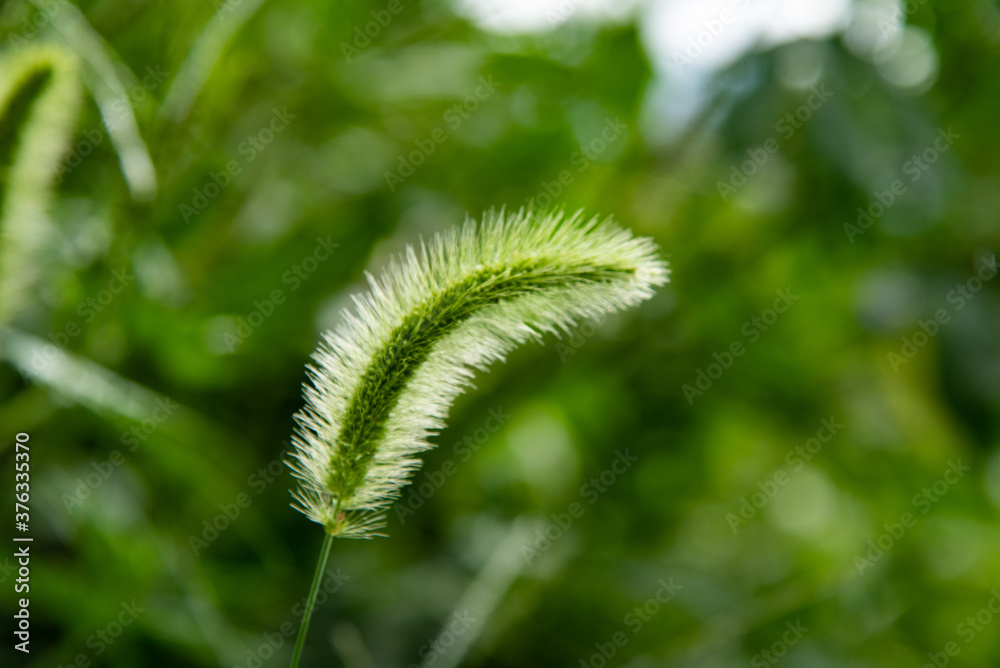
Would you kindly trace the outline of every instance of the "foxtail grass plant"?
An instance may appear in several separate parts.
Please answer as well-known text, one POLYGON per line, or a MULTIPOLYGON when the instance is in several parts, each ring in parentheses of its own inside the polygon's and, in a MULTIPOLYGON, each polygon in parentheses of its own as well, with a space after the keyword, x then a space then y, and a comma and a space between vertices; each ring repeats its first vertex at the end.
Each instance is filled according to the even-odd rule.
POLYGON ((8 323, 31 301, 31 290, 43 263, 39 255, 47 239, 52 236, 48 212, 51 193, 59 163, 69 144, 81 96, 77 64, 72 54, 63 48, 46 45, 31 45, 17 52, 7 51, 0 56, 0 325, 8 323))
POLYGON ((638 238, 608 220, 523 211, 515 214, 489 213, 481 223, 471 222, 408 249, 389 264, 379 279, 367 274, 370 292, 354 297, 354 309, 342 312, 343 321, 336 331, 328 332, 312 358, 304 391, 305 407, 297 414, 293 453, 288 463, 299 484, 293 494, 295 507, 324 528, 326 534, 290 665, 297 667, 334 537, 367 538, 382 535, 387 511, 421 463, 415 455, 432 447, 427 438, 442 428, 452 401, 471 384, 472 376, 529 339, 569 332, 579 319, 595 318, 639 304, 668 280, 669 271, 650 238, 638 238))

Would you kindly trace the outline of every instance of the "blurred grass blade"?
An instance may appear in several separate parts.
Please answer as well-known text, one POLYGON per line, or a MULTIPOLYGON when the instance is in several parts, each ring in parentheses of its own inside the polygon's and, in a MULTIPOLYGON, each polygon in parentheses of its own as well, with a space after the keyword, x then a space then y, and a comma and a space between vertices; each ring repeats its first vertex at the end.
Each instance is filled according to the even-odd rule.
POLYGON ((346 621, 335 626, 330 635, 331 643, 344 668, 377 668, 377 664, 366 646, 359 630, 354 624, 346 621))
POLYGON ((421 667, 455 668, 460 665, 470 649, 487 627, 487 623, 527 565, 521 553, 522 546, 532 543, 535 531, 543 526, 543 522, 537 518, 522 516, 515 520, 457 603, 433 646, 447 648, 439 654, 430 653, 422 662, 421 667), (452 620, 469 620, 469 625, 463 632, 456 633, 449 628, 452 620))
POLYGON ((78 53, 86 65, 83 71, 85 82, 95 98, 104 123, 117 153, 122 171, 132 197, 138 200, 148 200, 155 197, 157 190, 155 168, 141 135, 127 92, 116 71, 116 62, 123 66, 101 35, 96 32, 78 8, 64 0, 46 0, 57 7, 54 11, 45 10, 42 0, 30 0, 39 11, 46 11, 57 31, 68 46, 78 53))
POLYGON ((212 18, 196 39, 187 57, 182 64, 167 93, 160 111, 160 116, 179 123, 186 117, 220 58, 222 53, 238 32, 263 4, 264 0, 244 0, 240 2, 227 1, 218 8, 212 18))
POLYGON ((47 213, 53 180, 59 161, 69 142, 80 105, 79 77, 72 54, 59 47, 27 47, 16 54, 6 53, 0 62, 0 325, 10 321, 28 301, 28 294, 42 264, 37 254, 49 234, 50 224, 47 213))
POLYGON ((78 403, 102 415, 113 414, 140 422, 145 419, 155 407, 158 395, 154 392, 118 376, 97 364, 72 355, 33 335, 7 328, 0 328, 0 358, 6 359, 25 376, 52 388, 78 403))
MULTIPOLYGON (((232 665, 233 661, 241 661, 245 656, 245 651, 238 633, 224 613, 224 606, 216 589, 204 566, 185 549, 181 549, 166 531, 158 531, 148 516, 145 516, 146 530, 160 557, 160 562, 164 564, 182 595, 189 614, 204 646, 210 648, 220 666, 232 665)), ((195 638, 187 637, 186 641, 191 649, 197 649, 195 638)))
POLYGON ((232 457, 238 440, 199 413, 141 385, 120 376, 96 363, 56 347, 48 341, 8 327, 0 327, 0 359, 6 360, 26 378, 46 386, 74 402, 104 417, 119 416, 140 424, 165 406, 169 406, 169 417, 157 429, 175 437, 190 447, 175 449, 175 454, 190 451, 198 455, 202 470, 188 475, 210 479, 212 475, 219 476, 217 485, 230 478, 234 463, 232 457), (197 444, 205 439, 229 447, 201 448, 197 444))

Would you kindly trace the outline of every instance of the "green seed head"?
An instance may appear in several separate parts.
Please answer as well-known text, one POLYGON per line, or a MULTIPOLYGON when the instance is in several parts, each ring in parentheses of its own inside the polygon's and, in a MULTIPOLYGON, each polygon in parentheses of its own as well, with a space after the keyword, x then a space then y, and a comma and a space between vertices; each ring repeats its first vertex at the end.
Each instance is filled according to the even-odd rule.
POLYGON ((391 262, 379 280, 369 276, 370 293, 355 297, 355 309, 343 311, 344 322, 333 332, 328 332, 313 358, 304 392, 307 405, 296 416, 295 450, 289 464, 301 484, 294 494, 296 507, 332 534, 348 537, 372 537, 384 526, 385 512, 421 462, 415 455, 431 447, 426 438, 442 427, 453 399, 469 385, 475 369, 480 371, 529 338, 569 331, 580 318, 593 318, 640 303, 667 281, 669 272, 654 243, 606 221, 522 211, 509 217, 497 212, 436 237, 391 262))

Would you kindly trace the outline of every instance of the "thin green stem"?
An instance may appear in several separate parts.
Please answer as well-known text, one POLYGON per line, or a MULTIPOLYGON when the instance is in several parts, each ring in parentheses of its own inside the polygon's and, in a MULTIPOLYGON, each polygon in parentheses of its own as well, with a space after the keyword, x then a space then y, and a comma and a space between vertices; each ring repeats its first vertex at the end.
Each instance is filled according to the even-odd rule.
POLYGON ((317 596, 330 554, 335 534, 325 533, 324 541, 322 545, 319 559, 309 593, 306 607, 296 642, 291 662, 290 668, 297 668, 309 627, 317 596))

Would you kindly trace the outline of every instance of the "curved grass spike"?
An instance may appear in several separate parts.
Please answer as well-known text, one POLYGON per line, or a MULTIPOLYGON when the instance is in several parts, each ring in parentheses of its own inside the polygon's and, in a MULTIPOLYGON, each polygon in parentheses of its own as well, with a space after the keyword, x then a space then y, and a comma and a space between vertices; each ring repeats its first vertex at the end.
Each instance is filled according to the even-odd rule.
POLYGON ((306 406, 296 416, 298 426, 289 466, 301 484, 293 493, 296 508, 325 527, 326 535, 292 661, 293 668, 298 663, 315 598, 334 537, 371 538, 385 525, 385 512, 421 462, 414 455, 431 447, 426 438, 440 428, 454 398, 471 384, 472 376, 528 339, 571 329, 579 318, 595 317, 638 304, 653 295, 653 288, 667 282, 669 272, 651 239, 638 238, 607 220, 521 211, 516 214, 491 213, 479 224, 469 221, 461 228, 437 236, 391 262, 379 280, 367 274, 371 293, 354 296, 355 309, 343 312, 344 321, 335 332, 329 332, 313 357, 304 391, 306 406))
POLYGON ((515 215, 491 214, 480 225, 468 221, 463 228, 439 235, 390 264, 380 281, 368 275, 371 293, 355 297, 355 312, 344 312, 344 322, 315 352, 305 392, 306 406, 296 417, 298 425, 291 468, 300 482, 295 506, 332 535, 362 538, 374 536, 384 524, 384 513, 421 462, 413 455, 431 447, 425 438, 442 426, 452 400, 469 385, 474 371, 502 358, 517 345, 544 332, 568 331, 577 318, 594 317, 631 306, 651 296, 653 288, 666 282, 668 271, 651 239, 637 238, 608 221, 556 214, 530 214, 523 211, 515 215))
POLYGON ((0 59, 0 326, 10 320, 27 303, 29 289, 37 276, 38 252, 46 237, 49 223, 46 215, 52 185, 60 160, 69 142, 80 102, 80 85, 75 60, 67 50, 52 46, 28 46, 16 53, 7 52, 0 59))

